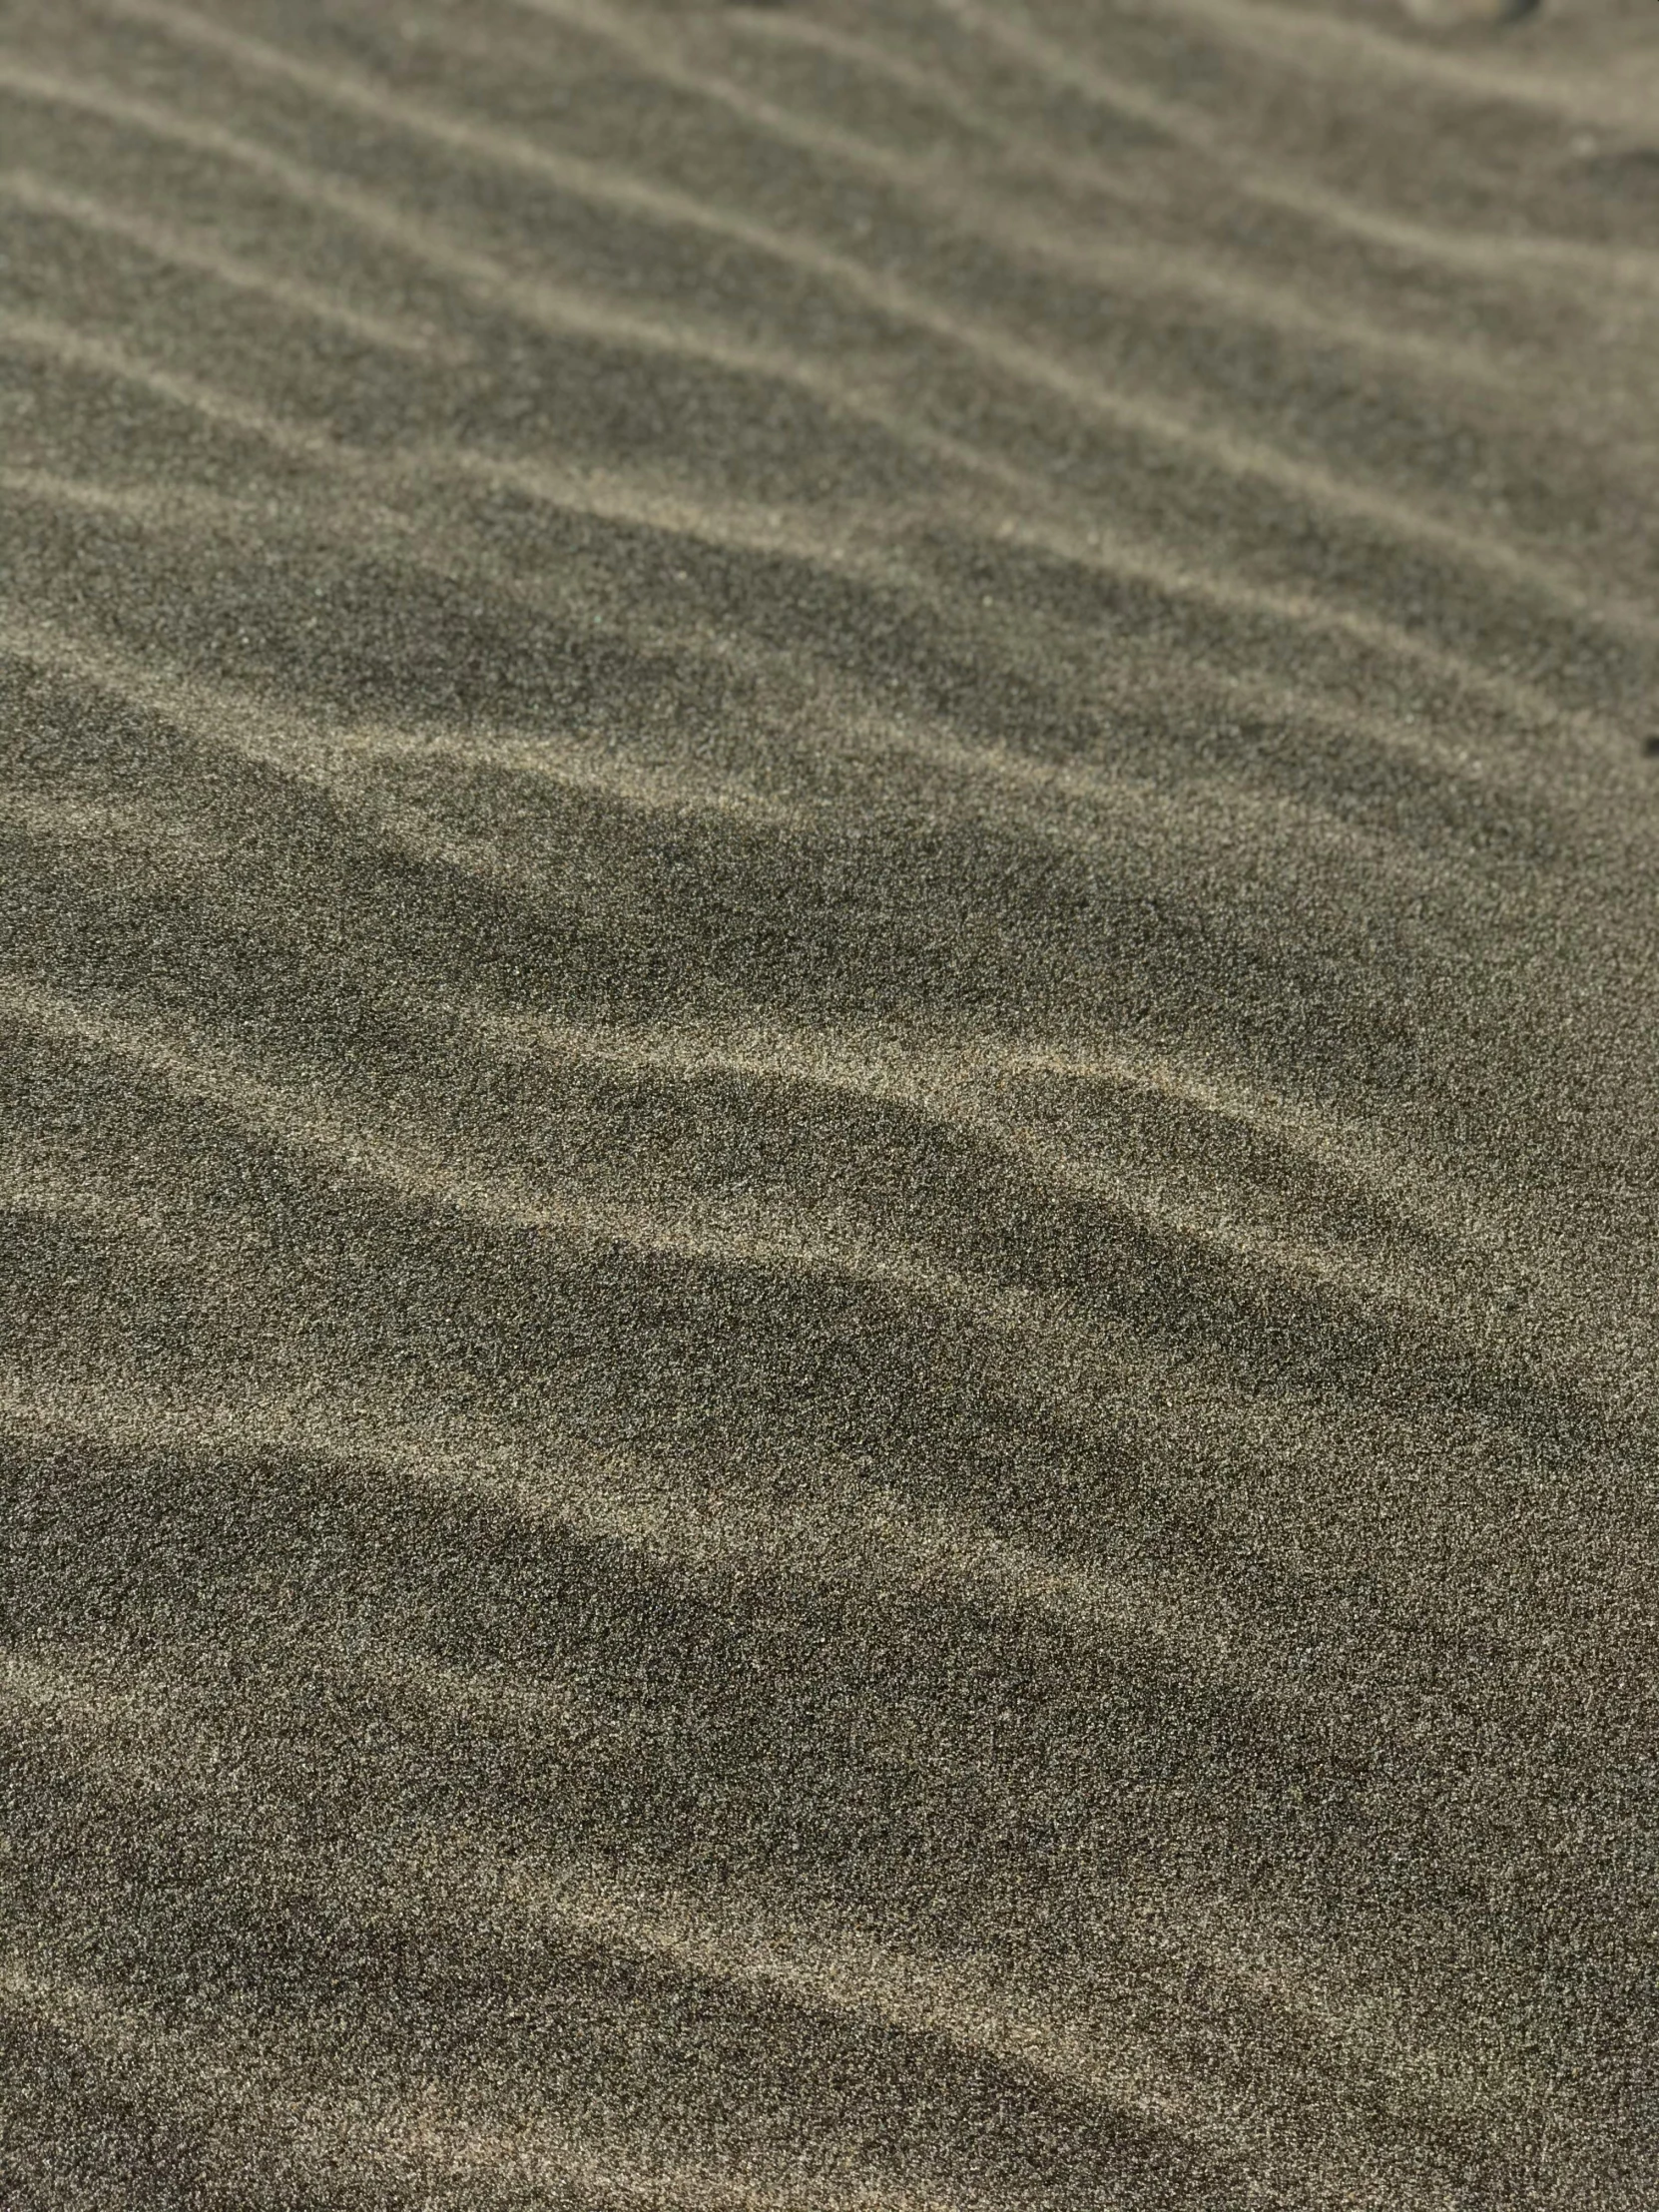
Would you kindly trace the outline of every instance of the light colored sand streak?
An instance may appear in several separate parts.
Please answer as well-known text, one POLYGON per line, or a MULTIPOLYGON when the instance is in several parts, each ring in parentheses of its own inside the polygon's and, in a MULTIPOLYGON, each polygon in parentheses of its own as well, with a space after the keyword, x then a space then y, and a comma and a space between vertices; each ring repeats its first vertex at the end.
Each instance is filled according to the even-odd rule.
POLYGON ((0 197, 29 212, 57 218, 97 237, 132 244, 159 262, 208 276, 234 290, 248 291, 372 344, 438 360, 461 361, 469 357, 466 349, 445 345, 437 335, 348 307, 323 288, 273 273, 218 249, 210 239, 124 211, 95 196, 65 189, 27 171, 13 170, 0 175, 0 197))
MULTIPOLYGON (((1574 609, 1587 605, 1585 595, 1559 567, 1492 539, 1474 536, 1418 506, 1361 486, 1251 440, 1209 431, 1163 406, 1102 387, 1057 363, 1051 353, 975 326, 927 301, 916 289, 872 277, 857 264, 750 221, 712 213, 706 205, 599 173, 593 165, 554 158, 500 130, 480 131, 425 104, 387 96, 338 72, 315 69, 157 0, 119 0, 119 11, 214 46, 252 67, 280 74, 320 99, 342 105, 491 163, 520 168, 597 204, 667 223, 694 225, 824 276, 871 307, 916 326, 1078 411, 1228 474, 1262 483, 1346 519, 1361 520, 1391 537, 1431 547, 1574 609)), ((1636 598, 1610 604, 1602 598, 1597 613, 1647 633, 1659 627, 1636 598)), ((810 389, 813 380, 792 362, 784 372, 810 389)))

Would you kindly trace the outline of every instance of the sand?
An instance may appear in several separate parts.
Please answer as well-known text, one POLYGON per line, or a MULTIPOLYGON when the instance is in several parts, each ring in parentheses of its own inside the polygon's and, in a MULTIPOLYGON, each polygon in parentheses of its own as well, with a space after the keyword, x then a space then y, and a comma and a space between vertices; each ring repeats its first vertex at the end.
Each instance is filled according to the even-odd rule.
POLYGON ((1642 2210, 1659 2200, 1655 1452, 1659 1256, 1659 15, 1648 0, 1549 0, 1535 13, 1360 0, 8 0, 0 20, 5 690, 0 835, 6 1848, 0 1980, 0 2201, 9 2211, 1040 2212, 1642 2210))

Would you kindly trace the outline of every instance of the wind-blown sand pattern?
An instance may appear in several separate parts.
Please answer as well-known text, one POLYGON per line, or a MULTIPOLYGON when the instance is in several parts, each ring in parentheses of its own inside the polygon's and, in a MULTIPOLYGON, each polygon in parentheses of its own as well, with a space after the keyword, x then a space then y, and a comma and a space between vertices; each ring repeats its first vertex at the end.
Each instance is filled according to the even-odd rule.
POLYGON ((1576 0, 1497 28, 1499 10, 1242 0, 8 0, 0 20, 6 613, 3 927, 6 1945, 0 1973, 0 2202, 11 2212, 518 2212, 1496 2211, 1659 2202, 1659 1580, 1655 1526, 1659 799, 1652 518, 1659 495, 1659 17, 1648 0, 1576 0))

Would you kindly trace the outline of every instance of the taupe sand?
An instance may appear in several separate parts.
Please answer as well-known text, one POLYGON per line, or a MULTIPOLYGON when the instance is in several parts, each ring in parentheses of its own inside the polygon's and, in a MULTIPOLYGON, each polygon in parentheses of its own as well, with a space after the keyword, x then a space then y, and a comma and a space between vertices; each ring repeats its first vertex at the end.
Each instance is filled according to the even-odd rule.
POLYGON ((5 705, 0 717, 0 1416, 5 1576, 0 2196, 5 2212, 1648 2212, 1659 2200, 1659 11, 1647 0, 1407 7, 1381 0, 5 0, 0 19, 5 705))

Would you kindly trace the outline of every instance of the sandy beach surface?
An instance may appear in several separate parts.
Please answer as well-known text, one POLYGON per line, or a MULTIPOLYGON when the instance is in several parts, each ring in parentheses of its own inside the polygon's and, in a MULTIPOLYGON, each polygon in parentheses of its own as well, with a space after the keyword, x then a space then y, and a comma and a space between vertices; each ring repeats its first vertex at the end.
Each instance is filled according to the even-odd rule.
POLYGON ((1560 0, 1505 26, 1491 8, 1363 0, 5 0, 0 10, 0 2205, 20 2212, 1633 2212, 1659 2204, 1659 11, 1647 0, 1560 0))

